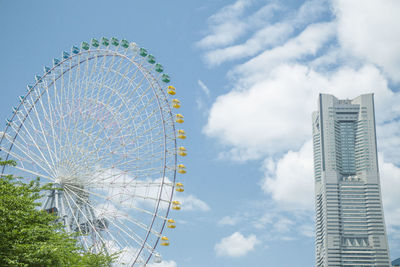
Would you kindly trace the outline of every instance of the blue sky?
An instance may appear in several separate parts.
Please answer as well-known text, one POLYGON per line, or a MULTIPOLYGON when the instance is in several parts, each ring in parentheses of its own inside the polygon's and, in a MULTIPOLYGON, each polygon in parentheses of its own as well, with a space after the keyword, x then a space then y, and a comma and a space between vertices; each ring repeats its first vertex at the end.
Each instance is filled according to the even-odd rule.
POLYGON ((398 192, 400 185, 400 119, 400 23, 399 18, 400 4, 397 0, 267 1, 256 0, 220 1, 11 1, 0 0, 0 102, 0 118, 5 119, 11 115, 11 108, 25 92, 26 85, 33 82, 35 74, 41 74, 44 65, 50 65, 52 58, 61 56, 61 52, 92 38, 110 37, 125 38, 147 48, 163 65, 172 78, 182 104, 189 155, 185 161, 189 171, 184 179, 185 191, 182 211, 171 213, 177 222, 177 229, 167 233, 171 240, 171 247, 160 249, 164 262, 153 266, 168 267, 225 266, 229 267, 258 266, 312 266, 314 262, 313 229, 313 185, 310 113, 315 109, 318 92, 330 93, 342 98, 352 98, 362 93, 375 92, 379 158, 385 212, 392 258, 400 257, 400 196, 398 192))

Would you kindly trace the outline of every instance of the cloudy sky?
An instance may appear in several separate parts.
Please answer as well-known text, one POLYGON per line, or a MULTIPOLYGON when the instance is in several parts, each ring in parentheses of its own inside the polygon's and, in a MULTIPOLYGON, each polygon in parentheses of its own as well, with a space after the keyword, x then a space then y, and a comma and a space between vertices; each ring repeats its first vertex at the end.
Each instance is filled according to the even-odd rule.
POLYGON ((189 155, 185 161, 189 172, 183 179, 186 191, 180 197, 184 200, 182 210, 171 214, 177 222, 177 228, 167 233, 172 243, 169 248, 162 248, 163 263, 150 266, 173 267, 313 266, 314 262, 314 198, 311 135, 311 112, 317 109, 317 97, 319 93, 329 93, 341 98, 353 98, 363 93, 375 93, 376 115, 380 171, 386 220, 392 259, 400 257, 400 79, 400 0, 352 0, 264 1, 260 0, 218 1, 213 0, 195 1, 96 1, 12 1, 0 0, 0 119, 10 117, 12 107, 25 91, 25 85, 33 82, 35 74, 41 74, 43 65, 50 65, 52 59, 72 46, 101 36, 125 38, 147 48, 162 62, 171 77, 183 106, 189 155))

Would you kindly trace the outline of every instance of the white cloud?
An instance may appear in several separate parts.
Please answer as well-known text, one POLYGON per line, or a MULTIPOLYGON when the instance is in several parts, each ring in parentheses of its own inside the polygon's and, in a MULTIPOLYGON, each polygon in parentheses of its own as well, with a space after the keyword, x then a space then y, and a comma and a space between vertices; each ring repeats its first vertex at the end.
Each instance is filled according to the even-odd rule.
MULTIPOLYGON (((140 250, 138 248, 130 247, 132 246, 121 247, 121 244, 113 240, 106 240, 105 243, 108 252, 111 254, 117 253, 117 257, 115 260, 115 265, 120 266, 132 265, 135 260, 136 257, 140 250)), ((138 259, 142 261, 143 261, 142 257, 139 255, 138 259)))
POLYGON ((230 75, 238 76, 240 80, 244 80, 247 82, 253 82, 265 79, 269 72, 284 62, 294 62, 308 56, 315 56, 317 52, 323 48, 326 43, 334 37, 335 29, 335 22, 327 22, 325 23, 318 23, 310 25, 296 37, 290 39, 282 45, 265 51, 259 55, 242 64, 235 67, 230 73, 230 75))
POLYGON ((206 134, 219 140, 230 149, 235 158, 244 160, 259 158, 263 155, 283 153, 290 149, 298 150, 311 135, 311 112, 317 109, 316 102, 319 92, 330 93, 343 98, 351 98, 363 93, 375 92, 376 96, 377 116, 377 121, 383 116, 393 116, 393 107, 400 97, 390 91, 384 78, 374 66, 365 66, 359 69, 343 68, 331 73, 319 73, 306 66, 297 64, 283 64, 274 68, 269 75, 262 80, 243 88, 232 91, 224 95, 219 96, 211 107, 207 124, 203 130, 206 134))
POLYGON ((247 237, 243 236, 240 232, 236 232, 231 235, 222 239, 222 240, 214 246, 215 250, 218 256, 239 257, 245 256, 250 251, 254 250, 255 245, 259 244, 260 242, 255 235, 250 235, 247 237))
POLYGON ((225 225, 233 226, 237 224, 239 220, 239 218, 237 217, 226 216, 222 218, 222 219, 218 221, 218 225, 221 226, 227 226, 225 225))
POLYGON ((176 200, 181 202, 182 204, 182 210, 185 211, 208 211, 211 209, 210 208, 207 203, 206 203, 203 201, 192 195, 177 195, 173 198, 176 200))
POLYGON ((262 49, 281 42, 287 38, 291 34, 294 29, 290 24, 286 23, 279 23, 263 28, 257 32, 249 39, 245 43, 241 44, 213 50, 210 51, 205 54, 205 61, 211 65, 218 65, 223 62, 255 55, 262 49))
POLYGON ((160 263, 152 263, 145 265, 148 267, 176 267, 178 266, 176 262, 172 260, 170 261, 163 261, 160 263))
POLYGON ((204 93, 207 97, 210 97, 210 91, 208 87, 200 80, 198 80, 198 84, 204 93))
POLYGON ((384 204, 385 218, 388 228, 394 230, 394 227, 398 227, 398 231, 400 234, 400 208, 399 204, 400 202, 400 196, 399 192, 400 188, 400 168, 391 163, 385 162, 384 157, 381 153, 379 157, 380 177, 381 183, 383 203, 384 204))
POLYGON ((272 211, 268 211, 268 212, 262 215, 261 217, 257 216, 259 218, 253 221, 253 226, 257 229, 265 229, 267 226, 268 225, 272 224, 276 216, 272 211))
MULTIPOLYGON (((319 18, 329 10, 329 5, 328 1, 322 0, 310 0, 304 2, 301 6, 298 11, 293 14, 289 12, 283 12, 288 8, 279 2, 269 3, 259 7, 255 1, 246 1, 247 5, 251 5, 256 11, 243 17, 238 17, 238 12, 224 12, 224 23, 219 23, 210 19, 210 34, 198 43, 208 39, 215 39, 215 29, 232 21, 236 22, 240 18, 240 26, 241 34, 237 37, 246 33, 250 33, 250 37, 240 44, 230 44, 232 42, 220 43, 220 48, 208 45, 201 46, 209 49, 204 56, 205 61, 210 65, 218 65, 226 61, 231 61, 256 55, 261 51, 280 44, 286 40, 298 29, 300 29, 309 23, 319 18), (225 44, 230 46, 223 47, 225 44), (277 22, 270 22, 277 20, 277 22)), ((242 6, 242 1, 238 0, 234 5, 226 7, 238 6, 242 6)), ((219 17, 221 12, 213 16, 219 17)), ((227 33, 220 33, 223 37, 227 33)), ((244 9, 240 9, 241 15, 244 9)))
POLYGON ((271 195, 274 200, 282 207, 293 210, 297 209, 306 210, 313 210, 314 206, 314 201, 313 197, 314 193, 313 166, 313 156, 312 141, 307 141, 298 152, 290 151, 286 154, 277 162, 275 167, 271 170, 271 167, 266 168, 266 176, 263 183, 263 190, 271 195))
POLYGON ((304 224, 299 227, 300 233, 304 236, 309 237, 311 238, 315 236, 315 231, 314 224, 304 224))
POLYGON ((294 224, 294 221, 291 220, 287 218, 280 218, 274 225, 274 229, 280 233, 286 233, 290 231, 294 224))
MULTIPOLYGON (((305 210, 299 210, 297 211, 281 209, 277 204, 269 198, 265 200, 258 199, 247 203, 239 208, 233 215, 223 217, 218 223, 219 226, 234 226, 239 229, 243 229, 243 227, 249 231, 253 230, 263 234, 257 236, 258 240, 264 243, 273 240, 286 240, 290 236, 291 240, 306 236, 309 237, 312 235, 314 227, 313 218, 313 211, 305 210)), ((312 200, 313 195, 310 196, 312 200)))
POLYGON ((245 9, 250 3, 252 1, 244 0, 240 0, 235 3, 227 6, 223 8, 218 12, 209 18, 209 22, 211 30, 211 34, 208 35, 198 42, 197 41, 197 46, 205 48, 210 47, 215 47, 232 43, 234 41, 244 33, 246 29, 246 23, 240 20, 241 17, 245 9))
POLYGON ((400 2, 396 0, 369 0, 371 1, 359 0, 350 1, 346 0, 334 0, 334 5, 338 23, 338 38, 341 45, 350 55, 356 56, 364 60, 375 63, 383 68, 390 78, 397 82, 400 82, 400 55, 399 51, 400 47, 400 2))
MULTIPOLYGON (((377 138, 378 148, 379 151, 384 151, 386 161, 391 162, 399 166, 400 166, 400 151, 399 147, 400 141, 400 121, 390 121, 390 122, 377 125, 377 132, 378 140, 377 138)), ((399 112, 394 112, 397 113, 399 112)))

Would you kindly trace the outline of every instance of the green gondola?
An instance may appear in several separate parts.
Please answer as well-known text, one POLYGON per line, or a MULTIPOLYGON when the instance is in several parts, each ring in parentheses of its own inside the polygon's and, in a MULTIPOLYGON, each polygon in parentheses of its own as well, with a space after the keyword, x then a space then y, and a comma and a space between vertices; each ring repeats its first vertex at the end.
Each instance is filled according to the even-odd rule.
POLYGON ((117 38, 113 37, 111 39, 111 44, 115 46, 118 46, 119 44, 119 42, 117 38))
POLYGON ((139 55, 143 57, 147 56, 147 54, 148 54, 146 49, 142 48, 140 48, 139 51, 139 55))
POLYGON ((159 72, 159 73, 163 72, 164 69, 162 65, 158 63, 155 65, 155 71, 159 72))
POLYGON ((128 48, 129 46, 129 42, 127 40, 123 39, 122 41, 121 39, 121 46, 125 48, 128 48))
POLYGON ((99 48, 99 41, 93 38, 91 41, 92 46, 97 48, 98 46, 99 48))
POLYGON ((85 50, 89 50, 90 46, 89 43, 85 42, 82 42, 81 47, 81 48, 85 50))
POLYGON ((150 64, 154 64, 156 61, 154 56, 152 55, 148 55, 148 59, 147 60, 150 64))
POLYGON ((108 45, 110 44, 108 39, 104 37, 102 39, 102 45, 106 46, 110 46, 108 45))
POLYGON ((166 83, 169 83, 170 82, 170 78, 167 74, 163 74, 162 77, 162 81, 166 83))

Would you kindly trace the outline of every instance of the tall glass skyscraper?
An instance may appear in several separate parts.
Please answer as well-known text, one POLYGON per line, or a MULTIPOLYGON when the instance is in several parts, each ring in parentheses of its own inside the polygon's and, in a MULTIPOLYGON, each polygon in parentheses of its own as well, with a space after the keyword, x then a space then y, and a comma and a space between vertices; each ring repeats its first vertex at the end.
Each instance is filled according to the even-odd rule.
POLYGON ((315 189, 316 227, 316 267, 323 267, 386 267, 390 266, 389 253, 382 205, 379 172, 378 167, 373 94, 362 95, 352 100, 341 100, 331 95, 325 94, 319 94, 319 110, 312 114, 313 131, 315 189))

